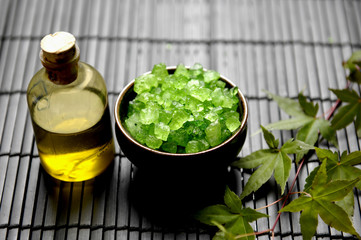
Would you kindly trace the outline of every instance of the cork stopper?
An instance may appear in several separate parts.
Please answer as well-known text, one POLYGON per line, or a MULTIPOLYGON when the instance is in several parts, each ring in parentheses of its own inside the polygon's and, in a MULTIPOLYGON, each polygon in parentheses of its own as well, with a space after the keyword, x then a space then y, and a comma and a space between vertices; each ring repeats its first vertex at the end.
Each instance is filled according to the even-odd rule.
POLYGON ((43 54, 43 58, 48 61, 54 63, 59 63, 66 62, 73 58, 75 54, 76 48, 76 41, 75 37, 71 34, 67 32, 55 32, 57 33, 47 35, 42 39, 40 44, 43 54))
POLYGON ((45 36, 41 41, 40 45, 41 47, 40 58, 43 65, 46 69, 50 80, 57 84, 67 84, 75 80, 77 76, 77 71, 78 67, 77 65, 79 58, 79 50, 76 41, 75 37, 71 34, 67 32, 58 32, 45 36))

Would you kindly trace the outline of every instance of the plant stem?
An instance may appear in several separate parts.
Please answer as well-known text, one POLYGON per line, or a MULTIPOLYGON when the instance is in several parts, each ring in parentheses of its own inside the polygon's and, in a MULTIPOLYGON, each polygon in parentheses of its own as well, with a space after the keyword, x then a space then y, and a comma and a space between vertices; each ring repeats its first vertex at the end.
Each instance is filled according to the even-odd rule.
MULTIPOLYGON (((288 199, 291 194, 293 188, 295 184, 300 171, 302 167, 305 160, 305 158, 303 158, 300 163, 297 170, 295 177, 289 190, 289 191, 285 197, 285 199, 282 205, 281 210, 286 204, 288 199)), ((274 231, 274 230, 280 218, 281 214, 281 212, 279 212, 276 219, 274 224, 272 228, 271 228, 273 233, 274 231)))
POLYGON ((312 197, 309 193, 305 192, 290 192, 290 195, 295 194, 304 194, 308 196, 308 197, 312 197))
POLYGON ((260 232, 256 232, 243 234, 235 236, 235 239, 237 239, 250 236, 259 235, 269 232, 273 231, 271 230, 273 229, 266 229, 268 230, 264 230, 260 232))
MULTIPOLYGON (((292 190, 295 184, 301 169, 304 163, 306 158, 304 157, 303 157, 298 167, 296 174, 294 178, 291 186, 288 192, 285 197, 281 198, 280 200, 284 199, 284 201, 281 208, 282 209, 284 208, 290 195, 292 194, 292 190)), ((329 121, 337 109, 341 104, 342 103, 340 99, 337 99, 337 100, 333 106, 327 111, 329 113, 326 118, 327 121, 329 121)), ((271 229, 272 234, 274 234, 274 231, 277 224, 279 220, 282 213, 283 212, 279 212, 272 228, 271 229)), ((350 86, 351 82, 349 81, 348 80, 345 89, 348 89, 350 86)), ((279 199, 278 201, 275 202, 279 202, 279 199)))
MULTIPOLYGON (((330 112, 329 113, 326 118, 326 120, 330 120, 330 119, 336 110, 341 104, 342 103, 340 99, 337 99, 336 103, 326 112, 330 112)), ((346 85, 345 89, 348 89, 350 87, 351 83, 350 81, 347 81, 347 85, 346 85)))
POLYGON ((283 196, 283 197, 268 205, 255 209, 257 211, 267 208, 279 202, 280 201, 281 201, 287 196, 283 196))

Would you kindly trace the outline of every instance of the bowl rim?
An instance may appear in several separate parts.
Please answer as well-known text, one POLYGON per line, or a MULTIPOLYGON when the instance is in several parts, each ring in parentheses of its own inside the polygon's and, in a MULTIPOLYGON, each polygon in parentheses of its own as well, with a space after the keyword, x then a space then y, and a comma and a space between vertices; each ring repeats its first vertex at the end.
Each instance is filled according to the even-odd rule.
MULTIPOLYGON (((211 152, 225 145, 230 142, 239 134, 244 130, 247 125, 248 115, 248 104, 246 98, 238 87, 230 80, 226 77, 220 74, 220 80, 224 81, 233 87, 237 87, 237 93, 238 97, 241 101, 243 109, 243 117, 240 126, 237 131, 232 134, 233 135, 220 144, 216 146, 209 148, 209 149, 194 153, 171 153, 155 149, 150 148, 140 143, 133 138, 123 125, 119 115, 120 104, 125 95, 134 85, 135 79, 131 80, 123 89, 118 96, 114 108, 114 112, 115 122, 119 129, 126 137, 129 140, 138 146, 144 149, 160 155, 181 157, 182 156, 191 156, 200 155, 206 153, 211 152)), ((170 70, 175 70, 177 66, 169 66, 165 68, 169 71, 170 70)), ((151 71, 148 71, 138 76, 146 75, 151 73, 151 71)), ((191 66, 185 66, 188 70, 191 66)), ((207 68, 203 68, 204 71, 207 71, 207 68)))

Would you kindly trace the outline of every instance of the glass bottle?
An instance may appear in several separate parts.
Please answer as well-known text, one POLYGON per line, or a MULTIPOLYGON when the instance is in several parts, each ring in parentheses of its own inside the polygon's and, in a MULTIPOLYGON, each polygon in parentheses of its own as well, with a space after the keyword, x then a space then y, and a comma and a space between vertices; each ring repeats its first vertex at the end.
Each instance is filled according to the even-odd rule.
POLYGON ((106 86, 103 78, 93 67, 79 60, 79 50, 74 36, 66 32, 59 32, 45 36, 41 41, 40 59, 44 67, 35 74, 28 85, 27 100, 40 159, 43 168, 53 177, 60 180, 72 182, 88 180, 102 173, 114 159, 114 146, 106 86))

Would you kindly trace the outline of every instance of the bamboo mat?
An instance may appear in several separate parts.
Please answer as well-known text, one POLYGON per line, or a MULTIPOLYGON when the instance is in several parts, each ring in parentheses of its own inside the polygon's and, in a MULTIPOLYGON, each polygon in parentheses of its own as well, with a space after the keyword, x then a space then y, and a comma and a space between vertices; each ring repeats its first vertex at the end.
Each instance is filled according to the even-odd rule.
MULTIPOLYGON (((26 88, 31 78, 41 66, 39 59, 39 42, 44 35, 60 30, 72 32, 77 38, 81 53, 81 59, 97 68, 105 78, 109 94, 110 106, 112 110, 117 96, 127 83, 159 62, 169 65, 201 63, 205 68, 216 70, 236 83, 247 98, 250 110, 249 133, 240 157, 266 146, 261 135, 250 136, 262 125, 288 118, 273 102, 267 99, 263 89, 284 96, 295 98, 300 91, 305 90, 305 95, 320 103, 321 111, 326 111, 336 99, 327 88, 342 88, 346 87, 345 72, 341 64, 354 51, 361 48, 361 0, 355 0, 130 0, 115 1, 105 0, 0 0, 0 239, 177 239, 202 240, 211 239, 214 231, 190 220, 181 221, 177 216, 180 202, 175 200, 182 192, 177 193, 178 189, 171 189, 173 198, 165 200, 170 204, 169 211, 163 222, 154 220, 138 208, 136 203, 144 204, 153 199, 152 192, 142 188, 136 180, 137 170, 121 152, 117 145, 114 165, 104 177, 89 182, 69 184, 53 182, 41 170, 26 101, 26 88), (134 195, 131 190, 137 187, 141 191, 134 195), (180 220, 177 224, 167 225, 173 220, 180 220)), ((302 239, 298 214, 283 213, 275 231, 276 239, 302 239)), ((246 206, 256 208, 264 206, 280 198, 280 194, 275 182, 271 181, 247 202, 246 206)), ((361 141, 356 136, 354 124, 337 133, 341 151, 360 151, 361 141)), ((252 225, 257 232, 273 227, 280 204, 262 211, 271 217, 258 220, 252 225)), ((316 235, 317 239, 344 239, 353 237, 330 228, 320 220, 316 235)), ((244 171, 230 170, 232 184, 239 193, 250 175, 244 171)), ((319 164, 313 157, 302 170, 297 182, 295 191, 302 191, 306 176, 319 164)), ((356 231, 361 229, 361 194, 358 190, 355 194, 355 207, 354 222, 356 231)), ((291 131, 275 132, 282 143, 295 135, 291 131)), ((166 198, 168 189, 161 185, 153 187, 154 192, 166 198)), ((290 181, 295 177, 295 164, 291 171, 290 181)), ((257 239, 270 239, 270 235, 262 235, 257 239)))

